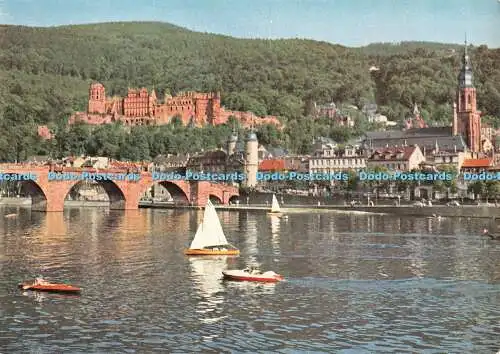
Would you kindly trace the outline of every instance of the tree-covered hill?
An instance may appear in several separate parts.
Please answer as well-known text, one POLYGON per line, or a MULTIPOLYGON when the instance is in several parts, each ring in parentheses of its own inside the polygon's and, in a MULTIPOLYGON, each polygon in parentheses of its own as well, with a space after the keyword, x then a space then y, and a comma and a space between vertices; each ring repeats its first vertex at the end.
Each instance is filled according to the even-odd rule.
POLYGON ((463 50, 463 45, 420 41, 405 41, 397 43, 373 43, 358 49, 363 53, 369 55, 379 55, 388 56, 398 54, 402 54, 424 48, 427 50, 435 52, 445 56, 454 54, 454 52, 463 50))
MULTIPOLYGON (((184 90, 221 90, 225 107, 237 110, 248 110, 260 114, 276 114, 298 128, 310 112, 313 102, 324 103, 331 102, 352 104, 359 106, 371 102, 378 103, 381 111, 394 120, 400 120, 409 114, 415 101, 421 106, 425 117, 438 122, 449 122, 460 62, 461 46, 421 42, 409 42, 396 45, 376 44, 361 48, 349 48, 318 41, 294 39, 284 40, 238 39, 219 35, 194 32, 171 24, 150 22, 128 22, 39 28, 16 26, 0 26, 0 113, 6 106, 14 104, 35 124, 56 122, 66 118, 71 111, 85 109, 89 83, 94 80, 102 82, 106 86, 108 95, 124 95, 128 87, 154 87, 162 97, 164 92, 174 93, 184 90), (380 71, 369 71, 372 66, 378 67, 380 71)), ((478 95, 478 104, 485 114, 500 117, 500 50, 481 47, 470 49, 478 95)), ((287 137, 286 141, 294 142, 310 137, 287 137)))

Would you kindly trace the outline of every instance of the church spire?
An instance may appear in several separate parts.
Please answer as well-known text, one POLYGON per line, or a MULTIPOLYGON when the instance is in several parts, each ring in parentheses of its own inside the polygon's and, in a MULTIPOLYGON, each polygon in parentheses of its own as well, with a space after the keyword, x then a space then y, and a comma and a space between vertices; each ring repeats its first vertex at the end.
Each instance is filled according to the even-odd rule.
POLYGON ((467 35, 465 32, 464 50, 463 60, 462 63, 463 67, 469 68, 470 70, 470 60, 467 49, 468 45, 467 40, 467 35))
POLYGON ((467 49, 468 45, 467 40, 467 35, 465 35, 464 49, 464 53, 462 59, 462 67, 459 74, 458 79, 458 83, 460 88, 469 87, 473 87, 473 75, 469 57, 467 49))
POLYGON ((465 31, 465 43, 464 41, 465 45, 465 51, 464 53, 466 57, 467 55, 467 34, 465 31))

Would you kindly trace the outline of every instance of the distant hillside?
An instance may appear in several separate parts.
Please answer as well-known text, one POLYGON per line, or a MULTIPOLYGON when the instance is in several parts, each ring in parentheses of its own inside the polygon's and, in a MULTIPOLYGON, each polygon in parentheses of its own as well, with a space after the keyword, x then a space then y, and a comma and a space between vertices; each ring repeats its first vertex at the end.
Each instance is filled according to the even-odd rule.
MULTIPOLYGON (((53 122, 67 117, 70 111, 85 109, 89 82, 96 80, 105 84, 109 95, 124 95, 128 87, 154 87, 162 97, 164 92, 174 93, 183 90, 221 90, 224 104, 230 109, 252 111, 258 114, 275 114, 290 120, 299 119, 310 111, 313 101, 324 103, 332 101, 350 103, 360 106, 367 102, 377 102, 383 112, 393 119, 400 119, 408 115, 414 102, 422 105, 425 118, 437 121, 449 121, 451 117, 451 105, 454 95, 461 51, 461 46, 423 42, 408 42, 397 45, 374 44, 361 48, 351 48, 309 40, 252 40, 195 32, 166 23, 144 22, 129 22, 38 28, 0 25, 0 106, 14 103, 21 106, 39 123, 53 122), (379 71, 368 71, 371 66, 379 67, 379 71)), ((500 117, 500 50, 480 47, 471 51, 480 108, 487 114, 500 117)))
POLYGON ((463 51, 463 45, 431 42, 419 41, 409 41, 411 42, 389 43, 373 43, 363 47, 359 48, 362 53, 369 55, 381 55, 388 56, 398 54, 402 54, 420 49, 423 49, 437 53, 445 56, 455 52, 463 51))

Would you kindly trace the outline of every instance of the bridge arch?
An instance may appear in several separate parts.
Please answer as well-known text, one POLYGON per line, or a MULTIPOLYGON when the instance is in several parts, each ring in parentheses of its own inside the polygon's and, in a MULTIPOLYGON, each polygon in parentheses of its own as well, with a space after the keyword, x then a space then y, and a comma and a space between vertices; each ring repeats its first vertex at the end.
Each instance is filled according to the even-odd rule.
MULTIPOLYGON (((39 211, 45 211, 47 206, 47 196, 42 186, 34 180, 24 180, 20 181, 16 181, 19 186, 19 195, 25 197, 31 197, 31 206, 32 210, 39 211)), ((23 175, 21 174, 15 174, 18 175, 23 175)))
POLYGON ((149 197, 155 198, 165 199, 169 199, 177 204, 190 204, 190 191, 188 186, 182 181, 156 181, 150 184, 146 189, 145 192, 147 192, 149 197))
POLYGON ((104 191, 107 196, 109 203, 110 209, 123 209, 126 202, 126 198, 121 188, 117 184, 110 180, 97 181, 85 180, 83 181, 76 181, 70 185, 67 191, 64 196, 64 200, 71 199, 77 195, 77 189, 86 186, 91 190, 96 187, 96 193, 104 191))
POLYGON ((223 204, 224 201, 218 196, 213 194, 209 194, 209 199, 212 203, 213 204, 217 205, 218 204, 223 204))

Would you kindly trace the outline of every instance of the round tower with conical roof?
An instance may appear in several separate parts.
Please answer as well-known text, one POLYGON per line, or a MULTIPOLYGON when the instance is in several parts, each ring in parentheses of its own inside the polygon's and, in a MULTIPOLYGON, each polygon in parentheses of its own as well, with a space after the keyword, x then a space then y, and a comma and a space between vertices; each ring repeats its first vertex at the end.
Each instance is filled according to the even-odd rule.
POLYGON ((245 151, 245 172, 246 176, 245 185, 247 187, 255 187, 257 184, 258 160, 258 142, 256 134, 252 130, 247 136, 246 140, 245 151))

